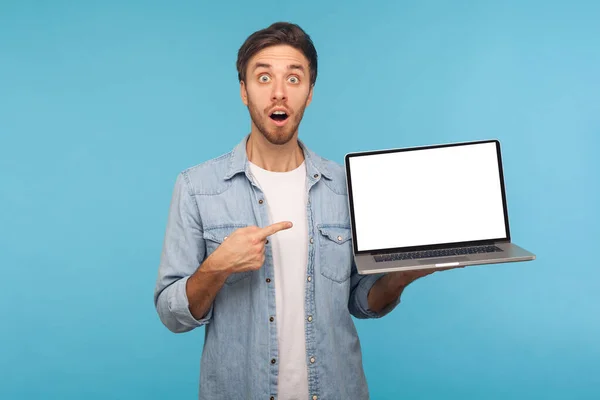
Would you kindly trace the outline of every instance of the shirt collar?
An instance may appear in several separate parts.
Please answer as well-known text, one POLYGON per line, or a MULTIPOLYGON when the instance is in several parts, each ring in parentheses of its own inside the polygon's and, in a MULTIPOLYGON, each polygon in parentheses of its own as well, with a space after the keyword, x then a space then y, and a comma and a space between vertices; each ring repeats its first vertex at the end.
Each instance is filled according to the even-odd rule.
MULTIPOLYGON (((229 180, 238 173, 247 172, 249 165, 246 148, 247 141, 250 135, 248 133, 234 148, 231 155, 228 169, 224 179, 229 180)), ((302 141, 298 139, 298 142, 304 154, 308 175, 310 179, 317 180, 321 175, 328 179, 332 178, 331 174, 324 160, 309 149, 302 141)))

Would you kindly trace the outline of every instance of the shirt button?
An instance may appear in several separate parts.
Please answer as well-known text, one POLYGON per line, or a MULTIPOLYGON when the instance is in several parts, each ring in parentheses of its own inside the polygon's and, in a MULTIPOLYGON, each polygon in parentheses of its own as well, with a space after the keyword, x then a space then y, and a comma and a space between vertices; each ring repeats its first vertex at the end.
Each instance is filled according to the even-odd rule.
POLYGON ((343 237, 342 239, 342 236, 339 236, 337 237, 338 241, 342 241, 343 237))
POLYGON ((314 178, 318 178, 318 176, 320 175, 316 174, 315 173, 314 178))
POLYGON ((313 244, 314 242, 314 240, 311 236, 310 241, 310 243, 313 244))
POLYGON ((267 238, 265 244, 268 244, 269 242, 269 241, 267 238))
POLYGON ((270 283, 271 281, 270 277, 269 279, 268 277, 266 280, 267 283, 270 283))
POLYGON ((309 282, 313 279, 312 278, 311 276, 308 276, 307 279, 309 282))
POLYGON ((222 239, 225 240, 229 237, 227 236, 226 236, 222 239))
POLYGON ((276 359, 272 359, 271 362, 271 364, 275 364, 276 363, 276 359))
POLYGON ((275 400, 274 396, 272 396, 271 395, 270 400, 275 400))
POLYGON ((269 319, 271 323, 272 322, 274 321, 274 317, 271 316, 269 319))
POLYGON ((315 363, 315 361, 316 361, 314 357, 311 357, 310 360, 311 363, 315 363))
POLYGON ((263 204, 263 200, 261 199, 257 202, 259 202, 259 204, 263 204))
POLYGON ((315 395, 313 395, 312 400, 318 400, 318 397, 315 395))
POLYGON ((312 322, 313 319, 312 316, 308 316, 307 320, 309 321, 307 322, 312 322))

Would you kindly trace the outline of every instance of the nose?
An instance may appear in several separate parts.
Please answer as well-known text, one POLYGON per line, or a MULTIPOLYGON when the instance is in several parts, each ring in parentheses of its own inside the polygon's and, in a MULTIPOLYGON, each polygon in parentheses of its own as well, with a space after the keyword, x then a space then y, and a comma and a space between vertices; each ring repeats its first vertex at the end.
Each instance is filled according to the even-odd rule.
POLYGON ((273 86, 272 97, 272 101, 276 102, 280 102, 286 100, 287 98, 285 82, 279 79, 277 79, 274 84, 273 86))

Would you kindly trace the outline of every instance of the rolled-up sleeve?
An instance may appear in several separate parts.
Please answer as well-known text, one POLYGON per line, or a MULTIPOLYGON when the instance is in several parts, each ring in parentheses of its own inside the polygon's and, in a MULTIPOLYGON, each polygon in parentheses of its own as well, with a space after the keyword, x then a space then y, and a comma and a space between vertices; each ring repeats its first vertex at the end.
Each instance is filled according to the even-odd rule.
POLYGON ((165 326, 173 332, 180 333, 190 331, 209 322, 212 316, 212 306, 202 319, 193 318, 189 309, 189 303, 186 292, 186 284, 188 279, 197 269, 203 261, 205 256, 205 248, 201 220, 187 173, 183 172, 177 176, 171 200, 167 223, 154 294, 154 303, 160 319, 165 326))
POLYGON ((352 265, 351 284, 349 302, 348 306, 351 314, 357 318, 362 319, 371 319, 380 318, 391 312, 400 302, 400 296, 378 313, 374 312, 369 309, 368 300, 368 295, 375 282, 384 276, 386 274, 378 274, 360 275, 357 271, 355 263, 353 261, 352 265))

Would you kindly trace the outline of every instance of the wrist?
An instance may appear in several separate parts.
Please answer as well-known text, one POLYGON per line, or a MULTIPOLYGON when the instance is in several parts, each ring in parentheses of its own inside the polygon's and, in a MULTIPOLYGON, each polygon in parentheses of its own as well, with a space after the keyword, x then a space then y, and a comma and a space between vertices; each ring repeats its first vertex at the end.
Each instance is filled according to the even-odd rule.
POLYGON ((205 259, 205 260, 201 265, 198 270, 198 272, 209 274, 213 276, 217 277, 221 275, 227 277, 230 273, 227 268, 224 268, 225 263, 218 257, 218 253, 215 252, 205 259))
POLYGON ((408 284, 405 273, 401 271, 395 271, 397 272, 392 272, 388 274, 389 278, 388 285, 389 290, 397 292, 401 292, 408 284))
POLYGON ((227 269, 220 268, 221 263, 220 263, 211 255, 203 262, 197 270, 192 276, 191 279, 208 281, 212 282, 216 284, 223 284, 227 278, 230 274, 227 269))

